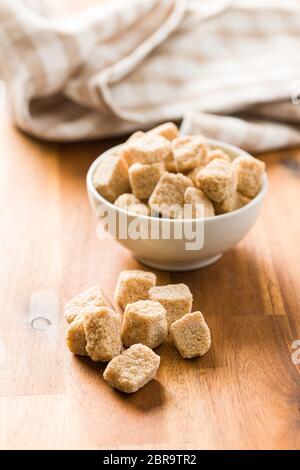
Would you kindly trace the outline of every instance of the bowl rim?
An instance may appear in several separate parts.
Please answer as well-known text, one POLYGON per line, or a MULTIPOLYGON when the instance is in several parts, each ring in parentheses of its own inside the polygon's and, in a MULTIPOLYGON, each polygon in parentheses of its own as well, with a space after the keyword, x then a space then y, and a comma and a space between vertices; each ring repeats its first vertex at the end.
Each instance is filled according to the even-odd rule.
MULTIPOLYGON (((181 218, 177 219, 167 218, 159 218, 147 215, 137 214, 118 207, 103 197, 96 189, 93 183, 93 179, 94 173, 102 158, 113 154, 121 148, 125 143, 121 143, 108 149, 102 153, 93 161, 88 170, 86 178, 87 190, 101 203, 108 206, 115 211, 127 216, 129 215, 142 220, 152 220, 163 223, 165 221, 171 222, 175 224, 178 223, 187 223, 199 221, 207 223, 215 221, 227 219, 243 213, 264 199, 268 189, 268 178, 266 172, 264 174, 262 186, 258 194, 247 204, 240 208, 227 213, 212 216, 203 218, 187 218, 185 219, 181 218)), ((234 145, 215 139, 205 138, 208 144, 222 149, 231 153, 236 154, 235 158, 240 155, 253 157, 251 154, 240 148, 234 145)))

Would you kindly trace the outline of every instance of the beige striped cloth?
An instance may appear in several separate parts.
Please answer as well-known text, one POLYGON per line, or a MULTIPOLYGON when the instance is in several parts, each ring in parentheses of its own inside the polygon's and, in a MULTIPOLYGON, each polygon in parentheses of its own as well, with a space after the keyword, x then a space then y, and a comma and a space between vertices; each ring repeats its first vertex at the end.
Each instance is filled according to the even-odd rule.
POLYGON ((281 147, 300 144, 300 4, 299 0, 233 0, 109 0, 76 15, 57 18, 31 0, 0 0, 0 77, 5 81, 13 118, 21 129, 42 139, 65 141, 98 138, 124 134, 140 128, 147 128, 167 120, 182 120, 182 133, 202 133, 240 146, 252 152, 260 152, 281 147))

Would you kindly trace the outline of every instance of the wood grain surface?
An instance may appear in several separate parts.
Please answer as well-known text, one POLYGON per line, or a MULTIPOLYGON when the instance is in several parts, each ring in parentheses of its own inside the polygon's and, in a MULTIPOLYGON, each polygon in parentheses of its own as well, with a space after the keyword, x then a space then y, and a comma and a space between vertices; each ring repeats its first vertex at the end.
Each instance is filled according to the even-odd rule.
POLYGON ((300 387, 299 366, 294 365, 291 358, 292 342, 300 338, 300 303, 299 282, 300 276, 299 217, 300 175, 300 149, 288 150, 263 156, 270 180, 270 189, 261 215, 255 226, 244 239, 213 266, 188 273, 157 272, 159 283, 186 282, 194 295, 194 308, 203 311, 212 332, 212 349, 203 359, 183 360, 169 343, 158 348, 162 364, 156 379, 132 396, 126 396, 110 388, 101 378, 104 365, 72 356, 64 345, 65 323, 62 310, 65 300, 91 285, 101 284, 111 300, 116 279, 120 270, 140 267, 128 252, 111 239, 98 240, 95 233, 96 221, 88 203, 85 186, 86 171, 95 157, 116 141, 64 145, 42 143, 24 135, 13 127, 6 115, 0 116, 0 182, 1 206, 0 302, 1 306, 0 345, 0 447, 9 449, 124 448, 294 449, 300 447, 300 387))

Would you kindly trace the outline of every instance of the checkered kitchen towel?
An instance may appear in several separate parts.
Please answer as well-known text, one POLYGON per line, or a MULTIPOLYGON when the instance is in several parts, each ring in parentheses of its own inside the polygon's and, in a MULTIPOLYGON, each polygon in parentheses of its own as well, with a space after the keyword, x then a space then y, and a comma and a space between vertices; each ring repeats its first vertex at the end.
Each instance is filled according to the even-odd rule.
POLYGON ((95 138, 123 134, 139 128, 147 128, 159 122, 183 118, 182 133, 202 132, 208 136, 222 139, 254 152, 290 145, 300 144, 300 110, 298 93, 300 89, 300 0, 235 0, 107 0, 95 7, 71 17, 56 18, 41 9, 35 10, 33 0, 0 0, 0 77, 5 80, 14 120, 21 129, 40 138, 64 141, 95 138))

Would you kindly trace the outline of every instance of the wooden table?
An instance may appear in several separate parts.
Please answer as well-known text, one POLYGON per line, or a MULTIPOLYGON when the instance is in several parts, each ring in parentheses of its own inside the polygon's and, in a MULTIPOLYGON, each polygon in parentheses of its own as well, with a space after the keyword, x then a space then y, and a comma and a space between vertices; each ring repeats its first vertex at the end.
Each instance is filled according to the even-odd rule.
POLYGON ((123 448, 211 448, 215 449, 250 448, 300 448, 300 387, 299 366, 294 365, 291 358, 292 342, 300 338, 300 295, 299 290, 300 268, 299 228, 300 150, 288 150, 264 156, 270 181, 270 189, 260 218, 247 237, 213 266, 197 271, 184 273, 157 272, 160 283, 183 282, 188 284, 194 295, 194 308, 203 311, 212 330, 212 348, 204 358, 187 361, 182 360, 170 344, 158 348, 162 364, 156 379, 132 396, 126 396, 110 388, 101 378, 104 365, 72 356, 63 342, 66 325, 63 316, 63 305, 66 299, 91 285, 101 284, 111 300, 116 279, 120 270, 140 267, 127 251, 110 239, 99 241, 95 234, 96 221, 88 203, 85 186, 85 174, 93 159, 102 151, 112 145, 112 141, 65 145, 41 143, 24 135, 13 127, 5 114, 0 117, 1 136, 0 143, 1 240, 0 277, 1 293, 0 366, 0 447, 10 449, 123 448))

